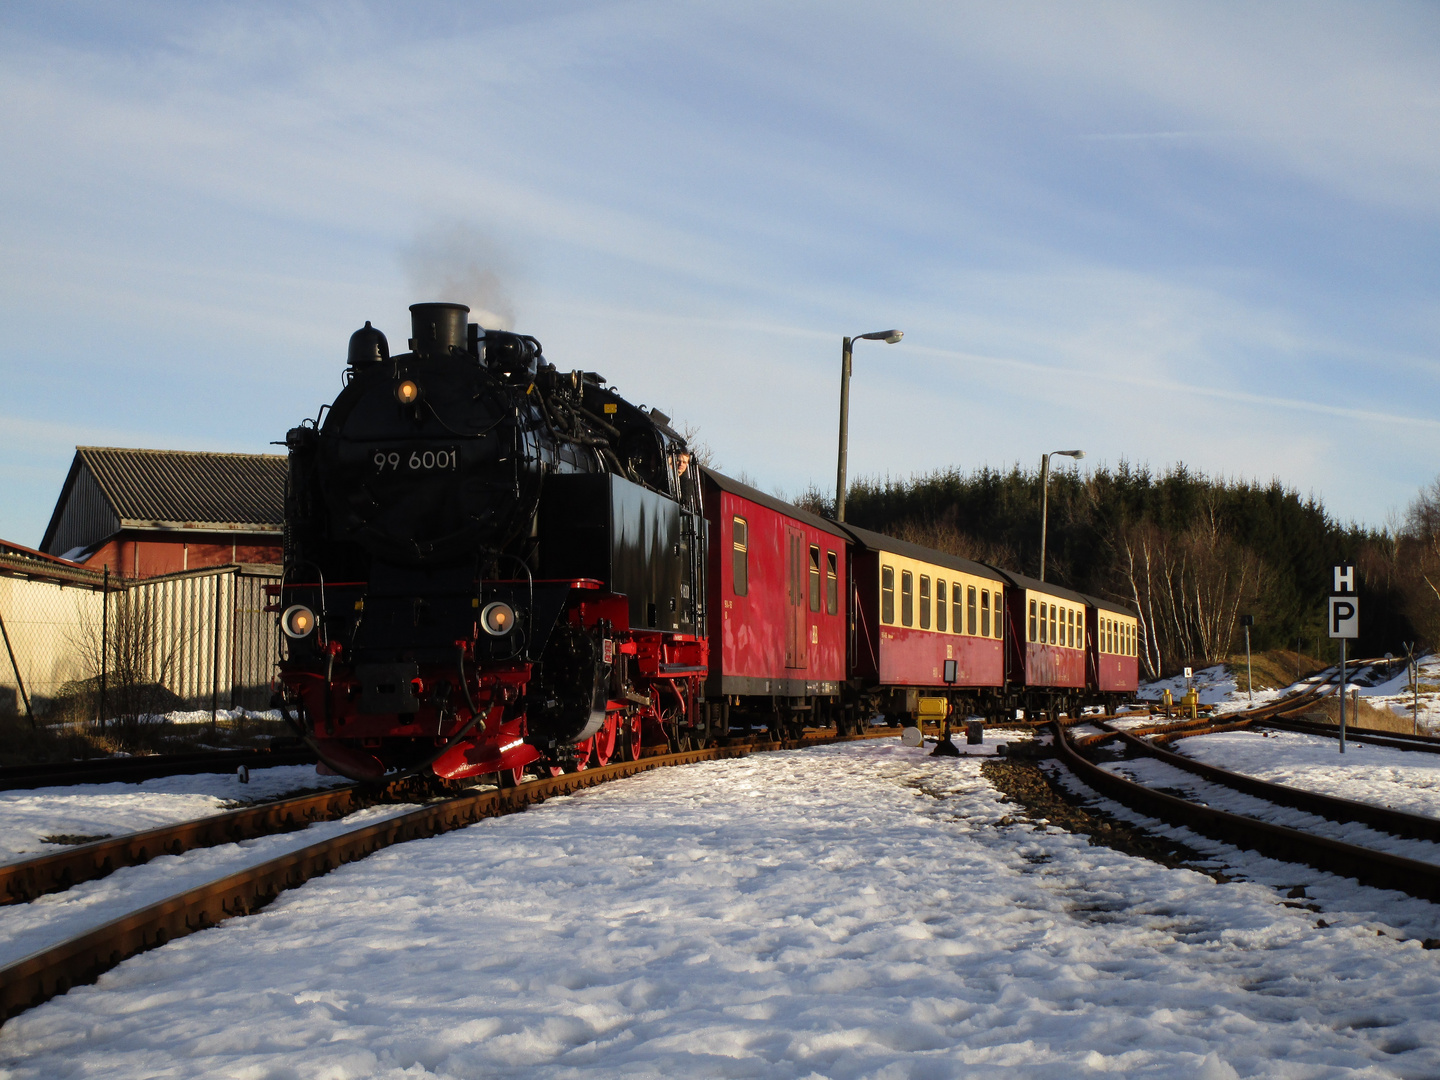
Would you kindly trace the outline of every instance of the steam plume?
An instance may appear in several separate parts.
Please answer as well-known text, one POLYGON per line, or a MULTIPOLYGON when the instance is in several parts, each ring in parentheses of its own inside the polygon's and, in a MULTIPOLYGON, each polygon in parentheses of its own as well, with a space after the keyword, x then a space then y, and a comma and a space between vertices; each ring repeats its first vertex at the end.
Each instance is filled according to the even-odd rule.
POLYGON ((515 322, 515 307, 502 280, 502 271, 508 270, 510 261, 495 242, 474 225, 461 221, 449 221, 435 224, 423 231, 402 255, 412 296, 418 301, 434 300, 464 303, 471 308, 469 320, 487 328, 511 330, 515 322))

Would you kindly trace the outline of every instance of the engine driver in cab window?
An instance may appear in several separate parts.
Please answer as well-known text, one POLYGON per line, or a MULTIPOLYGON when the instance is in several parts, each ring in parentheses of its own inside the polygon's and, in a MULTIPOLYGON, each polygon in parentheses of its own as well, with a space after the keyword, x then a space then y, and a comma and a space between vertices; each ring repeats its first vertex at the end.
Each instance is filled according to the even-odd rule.
POLYGON ((733 517, 733 585, 735 596, 746 596, 748 589, 748 528, 746 520, 740 517, 733 517))

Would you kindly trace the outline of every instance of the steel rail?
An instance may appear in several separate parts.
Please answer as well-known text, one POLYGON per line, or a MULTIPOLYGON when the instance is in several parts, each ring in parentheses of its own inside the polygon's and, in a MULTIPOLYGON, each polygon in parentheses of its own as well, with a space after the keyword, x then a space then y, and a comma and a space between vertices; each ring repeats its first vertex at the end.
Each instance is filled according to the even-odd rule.
MULTIPOLYGON (((1405 750, 1429 753, 1440 753, 1440 739, 1434 736, 1410 735, 1369 728, 1357 728, 1347 725, 1346 734, 1347 740, 1405 750)), ((1338 738, 1338 726, 1291 719, 1268 719, 1259 721, 1263 726, 1303 733, 1338 738)))
POLYGON ((252 768, 315 763, 315 755, 306 747, 277 750, 227 750, 198 753, 93 759, 54 764, 21 765, 0 767, 0 790, 33 789, 43 787, 115 782, 131 782, 189 773, 216 773, 233 772, 241 765, 252 768))
POLYGON ((1120 730, 1116 735, 1131 749, 1217 784, 1258 798, 1342 823, 1360 823, 1397 836, 1440 842, 1440 819, 1341 798, 1268 781, 1197 761, 1120 730))
POLYGON ((316 793, 252 805, 217 814, 89 842, 36 857, 0 865, 0 905, 28 902, 41 895, 59 892, 83 882, 102 878, 122 867, 142 865, 152 858, 304 828, 312 823, 343 817, 392 794, 391 789, 368 791, 352 784, 316 793))
POLYGON ((1304 863, 1322 871, 1354 878, 1365 884, 1399 891, 1424 899, 1440 902, 1440 866, 1365 848, 1217 809, 1158 791, 1118 776, 1085 759, 1067 740, 1063 729, 1056 728, 1055 744, 1062 762, 1089 787, 1141 813, 1193 830, 1209 837, 1283 861, 1304 863))
POLYGON ((514 813, 554 797, 658 768, 748 756, 752 753, 891 737, 896 733, 890 730, 849 736, 819 736, 671 753, 530 781, 512 788, 466 793, 333 837, 131 912, 95 929, 0 968, 0 1022, 82 984, 89 983, 125 959, 230 918, 255 912, 286 890, 387 847, 448 832, 488 818, 514 813))

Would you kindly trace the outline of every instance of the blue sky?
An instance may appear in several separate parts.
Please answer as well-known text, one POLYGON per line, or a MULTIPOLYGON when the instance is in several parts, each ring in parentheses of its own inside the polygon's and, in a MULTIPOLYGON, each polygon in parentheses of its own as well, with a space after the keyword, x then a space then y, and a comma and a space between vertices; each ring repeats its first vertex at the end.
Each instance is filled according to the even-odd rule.
POLYGON ((409 302, 459 298, 542 340, 552 363, 601 371, 630 396, 697 426, 724 468, 786 491, 833 487, 840 336, 899 326, 906 340, 857 349, 850 454, 851 476, 1037 463, 1043 451, 1083 446, 1089 464, 1137 463, 1280 481, 1321 497, 1338 518, 1380 526, 1440 470, 1440 308, 1436 294, 1440 207, 1440 7, 1429 4, 419 4, 160 4, 13 3, 0 8, 0 321, 0 538, 37 544, 76 444, 262 451, 337 391, 349 333, 369 318, 403 347, 409 302))

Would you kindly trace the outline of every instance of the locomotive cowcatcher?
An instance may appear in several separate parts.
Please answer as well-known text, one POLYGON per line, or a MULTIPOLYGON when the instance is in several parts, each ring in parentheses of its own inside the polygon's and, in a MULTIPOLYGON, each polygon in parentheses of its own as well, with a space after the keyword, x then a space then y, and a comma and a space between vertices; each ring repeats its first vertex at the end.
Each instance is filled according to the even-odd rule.
POLYGON ((698 697, 706 671, 706 530, 687 445, 662 413, 629 403, 593 372, 556 370, 534 338, 476 326, 462 304, 414 304, 409 352, 391 356, 385 336, 368 323, 351 337, 345 387, 320 416, 289 431, 284 574, 275 599, 283 635, 279 704, 320 758, 324 770, 369 782, 430 771, 448 780, 495 772, 503 785, 517 782, 527 766, 558 771, 639 756, 643 745, 685 746, 699 719, 698 697))

